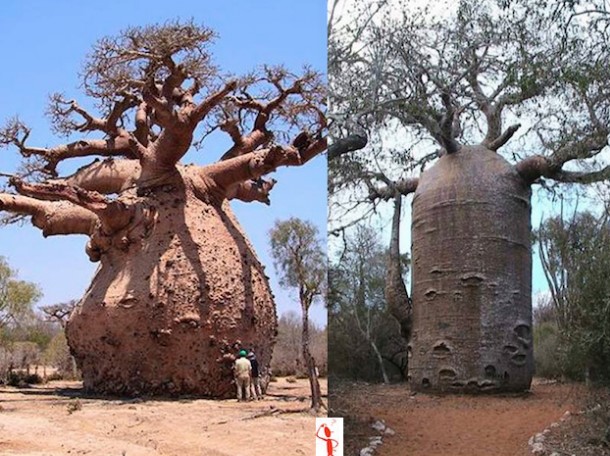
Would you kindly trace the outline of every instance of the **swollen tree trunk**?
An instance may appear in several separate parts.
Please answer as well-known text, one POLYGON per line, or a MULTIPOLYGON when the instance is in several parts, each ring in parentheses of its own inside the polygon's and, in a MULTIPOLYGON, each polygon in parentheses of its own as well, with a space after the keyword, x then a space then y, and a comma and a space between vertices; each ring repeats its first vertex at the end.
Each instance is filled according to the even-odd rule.
POLYGON ((322 397, 318 377, 315 360, 310 351, 309 321, 308 314, 310 303, 307 303, 307 297, 301 297, 302 317, 302 352, 310 384, 311 394, 311 408, 317 412, 322 406, 322 397))
POLYGON ((180 167, 180 172, 164 185, 149 190, 140 203, 141 212, 148 214, 124 231, 113 236, 90 287, 68 322, 66 332, 71 350, 82 370, 85 389, 116 394, 153 394, 192 393, 221 397, 233 394, 231 366, 236 345, 243 345, 254 348, 262 367, 268 366, 275 337, 276 314, 269 286, 263 269, 230 209, 228 201, 196 196, 192 184, 194 177, 187 167, 180 167))
POLYGON ((308 69, 300 76, 279 67, 264 66, 256 77, 220 82, 221 77, 206 49, 215 33, 201 25, 176 21, 160 25, 127 28, 116 37, 106 37, 97 43, 84 67, 83 84, 101 107, 105 117, 100 117, 59 94, 53 95, 49 109, 55 127, 63 133, 96 133, 100 136, 46 148, 29 146, 30 129, 16 117, 0 130, 0 146, 14 146, 28 163, 18 175, 0 174, 9 178, 11 192, 0 192, 0 210, 15 214, 14 221, 28 215, 44 235, 87 234, 87 255, 100 264, 93 281, 66 324, 66 336, 87 390, 113 394, 196 394, 220 397, 235 395, 231 366, 238 347, 254 348, 262 371, 268 370, 278 322, 267 276, 230 209, 229 199, 269 204, 269 193, 276 181, 262 178, 282 166, 300 166, 326 150, 324 107, 325 88, 319 73, 308 69), (204 166, 180 165, 202 123, 208 133, 217 130, 228 134, 232 144, 219 161, 204 166), (58 177, 57 165, 75 157, 101 157, 67 177, 58 177), (274 138, 293 136, 291 144, 279 144, 274 138), (48 178, 44 182, 31 176, 48 178))
POLYGON ((534 366, 532 346, 530 186, 511 165, 497 154, 483 147, 463 147, 460 151, 446 155, 422 175, 414 197, 412 225, 413 293, 413 316, 412 355, 410 366, 411 387, 415 390, 480 392, 485 391, 521 391, 529 388, 534 366))

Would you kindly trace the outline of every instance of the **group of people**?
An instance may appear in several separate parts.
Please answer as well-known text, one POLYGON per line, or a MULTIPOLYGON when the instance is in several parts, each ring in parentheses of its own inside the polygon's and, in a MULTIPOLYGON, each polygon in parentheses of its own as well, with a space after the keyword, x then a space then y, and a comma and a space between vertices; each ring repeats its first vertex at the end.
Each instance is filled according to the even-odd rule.
POLYGON ((256 356, 252 350, 248 351, 243 349, 239 351, 238 358, 235 362, 234 369, 235 381, 237 389, 237 401, 249 401, 252 396, 252 400, 262 400, 262 395, 259 374, 259 365, 256 356))

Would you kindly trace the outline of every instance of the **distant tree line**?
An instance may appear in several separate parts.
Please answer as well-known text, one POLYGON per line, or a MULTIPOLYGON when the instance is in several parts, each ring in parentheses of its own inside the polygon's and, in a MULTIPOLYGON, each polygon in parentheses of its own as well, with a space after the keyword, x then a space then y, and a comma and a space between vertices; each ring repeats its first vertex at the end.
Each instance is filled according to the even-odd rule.
POLYGON ((5 258, 0 257, 0 384, 8 384, 17 385, 25 383, 36 383, 48 378, 72 378, 78 375, 75 371, 66 341, 62 325, 74 305, 74 301, 45 307, 38 311, 34 311, 34 305, 42 296, 41 289, 35 284, 18 279, 16 270, 12 269, 5 258))
POLYGON ((606 212, 601 217, 585 210, 568 216, 563 214, 547 219, 536 232, 542 266, 550 289, 550 298, 540 303, 534 312, 534 337, 537 372, 540 376, 566 378, 610 385, 610 221, 606 212))
MULTIPOLYGON (((405 340, 401 337, 399 323, 390 313, 384 295, 386 283, 387 251, 381 244, 375 231, 366 225, 362 224, 357 226, 352 236, 347 236, 340 256, 330 260, 328 301, 329 313, 329 360, 332 374, 340 377, 360 380, 388 382, 392 380, 405 380, 407 373, 407 349, 405 340)), ((408 266, 406 256, 403 260, 404 266, 408 266)))
MULTIPOLYGON (((278 323, 278 334, 271 364, 272 375, 277 376, 288 376, 307 377, 307 369, 303 359, 301 346, 302 334, 302 327, 301 316, 292 310, 280 316, 278 323)), ((328 362, 327 349, 328 337, 327 328, 322 328, 310 321, 309 332, 311 341, 310 346, 311 352, 316 361, 320 376, 327 376, 328 362)))

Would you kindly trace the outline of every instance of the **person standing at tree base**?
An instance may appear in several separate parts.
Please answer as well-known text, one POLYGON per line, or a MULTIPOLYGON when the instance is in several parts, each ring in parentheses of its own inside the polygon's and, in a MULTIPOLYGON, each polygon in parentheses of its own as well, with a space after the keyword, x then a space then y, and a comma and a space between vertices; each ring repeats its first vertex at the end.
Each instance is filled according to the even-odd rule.
POLYGON ((250 381, 252 369, 250 361, 246 358, 247 354, 246 350, 240 350, 239 357, 235 362, 234 371, 236 387, 237 387, 237 400, 240 401, 244 400, 248 401, 250 397, 250 381))
POLYGON ((258 361, 254 352, 251 349, 246 358, 251 362, 251 375, 250 394, 253 400, 260 400, 263 398, 261 390, 260 381, 259 366, 258 361))

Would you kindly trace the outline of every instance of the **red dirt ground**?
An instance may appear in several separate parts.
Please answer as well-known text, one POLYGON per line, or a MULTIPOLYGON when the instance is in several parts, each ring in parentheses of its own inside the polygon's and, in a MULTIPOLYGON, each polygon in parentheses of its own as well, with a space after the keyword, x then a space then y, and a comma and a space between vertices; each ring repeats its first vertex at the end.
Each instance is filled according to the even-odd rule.
MULTIPOLYGON (((343 395, 338 404, 331 399, 331 408, 348 408, 354 415, 365 418, 353 428, 354 441, 359 440, 360 449, 366 443, 362 423, 381 418, 397 434, 384 437, 382 446, 377 449, 376 456, 520 456, 531 455, 528 449, 528 439, 560 419, 567 410, 576 411, 582 395, 582 387, 570 385, 534 383, 531 393, 520 395, 490 396, 438 396, 419 394, 412 396, 405 385, 351 385, 347 388, 340 388, 343 395)), ((358 449, 352 445, 346 456, 351 456, 358 449)), ((346 442, 350 438, 346 428, 346 442)))

